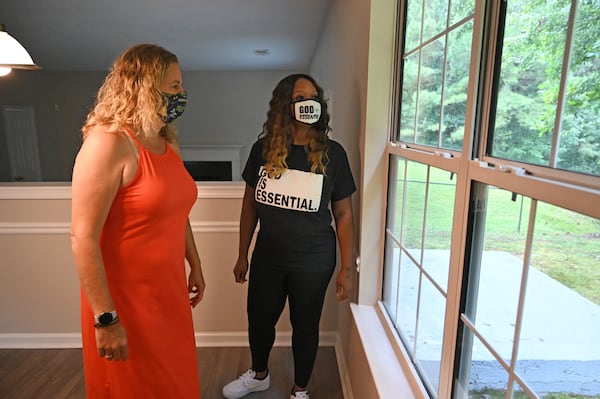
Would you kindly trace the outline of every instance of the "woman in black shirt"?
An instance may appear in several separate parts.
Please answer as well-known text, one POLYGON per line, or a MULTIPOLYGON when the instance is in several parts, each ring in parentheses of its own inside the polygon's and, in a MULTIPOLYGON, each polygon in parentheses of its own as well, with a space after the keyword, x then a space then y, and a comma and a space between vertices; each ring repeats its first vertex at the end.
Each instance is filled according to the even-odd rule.
POLYGON ((295 379, 291 394, 291 399, 310 398, 306 388, 313 368, 319 341, 319 324, 326 290, 336 265, 336 232, 341 254, 341 267, 336 279, 336 291, 339 302, 348 297, 352 285, 349 273, 354 263, 354 228, 350 195, 356 190, 345 151, 339 143, 329 139, 329 117, 322 89, 309 74, 293 74, 282 79, 274 90, 263 131, 252 149, 243 173, 246 186, 240 219, 239 256, 233 271, 236 282, 245 283, 248 269, 248 251, 258 220, 260 227, 251 261, 247 305, 252 366, 247 372, 222 388, 225 398, 240 398, 251 392, 266 390, 270 384, 268 358, 275 339, 275 326, 288 299, 289 303, 295 371, 295 379), (336 226, 335 232, 331 224, 332 215, 336 226))

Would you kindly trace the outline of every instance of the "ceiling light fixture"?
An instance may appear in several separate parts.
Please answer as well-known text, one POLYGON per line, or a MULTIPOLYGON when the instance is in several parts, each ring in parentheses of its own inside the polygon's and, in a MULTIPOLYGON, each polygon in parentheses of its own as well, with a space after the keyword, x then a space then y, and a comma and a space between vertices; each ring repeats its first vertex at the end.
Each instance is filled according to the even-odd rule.
POLYGON ((255 55, 259 55, 263 56, 264 55, 268 55, 270 54, 270 50, 268 48, 264 48, 262 49, 255 49, 254 51, 255 55))
POLYGON ((0 76, 7 75, 13 69, 37 70, 41 68, 33 62, 32 58, 24 47, 14 38, 7 32, 4 24, 0 24, 0 76))

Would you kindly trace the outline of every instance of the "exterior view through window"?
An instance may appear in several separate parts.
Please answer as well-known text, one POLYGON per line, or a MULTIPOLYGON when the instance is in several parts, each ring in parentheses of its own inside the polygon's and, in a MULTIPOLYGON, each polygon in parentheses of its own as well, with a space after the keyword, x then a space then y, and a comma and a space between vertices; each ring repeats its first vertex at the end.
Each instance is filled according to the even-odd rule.
POLYGON ((389 175, 382 302, 395 329, 431 398, 600 398, 600 0, 477 1, 473 0, 404 0, 399 2, 395 122, 388 147, 389 175))

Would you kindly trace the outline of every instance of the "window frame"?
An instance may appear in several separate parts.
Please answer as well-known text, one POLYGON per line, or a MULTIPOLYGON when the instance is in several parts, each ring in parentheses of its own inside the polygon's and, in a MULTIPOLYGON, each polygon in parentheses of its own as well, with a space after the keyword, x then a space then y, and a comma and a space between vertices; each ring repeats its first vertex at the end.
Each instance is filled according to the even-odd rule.
MULTIPOLYGON (((464 265, 469 261, 465 253, 469 239, 467 230, 471 189, 474 183, 482 183, 490 185, 596 218, 600 218, 600 207, 594 205, 600 202, 600 177, 507 160, 484 155, 489 135, 489 122, 494 92, 493 79, 496 63, 500 8, 501 1, 476 1, 473 24, 473 36, 469 74, 478 77, 469 81, 463 145, 462 152, 394 140, 398 137, 402 81, 402 70, 397 60, 394 69, 394 92, 391 98, 391 121, 387 146, 382 157, 388 163, 390 156, 396 156, 456 173, 457 179, 450 258, 442 356, 438 392, 439 397, 452 397, 455 374, 456 356, 463 303, 465 272, 464 265)), ((401 59, 404 42, 404 13, 400 12, 396 30, 397 40, 395 59, 401 59)), ((564 99, 564 78, 569 65, 563 65, 560 96, 564 99)), ((407 0, 398 0, 399 10, 406 10, 407 0)), ((383 188, 386 194, 390 191, 389 178, 383 188)), ((557 143, 557 128, 555 123, 553 145, 557 143)), ((567 38, 569 48, 572 34, 568 33, 567 38)), ((576 7, 577 1, 572 0, 572 7, 576 7)), ((568 28, 572 32, 572 20, 568 28)), ((391 169, 386 165, 386 174, 391 169)), ((556 157, 554 148, 552 158, 556 157)), ((379 288, 382 294, 380 279, 379 288)))

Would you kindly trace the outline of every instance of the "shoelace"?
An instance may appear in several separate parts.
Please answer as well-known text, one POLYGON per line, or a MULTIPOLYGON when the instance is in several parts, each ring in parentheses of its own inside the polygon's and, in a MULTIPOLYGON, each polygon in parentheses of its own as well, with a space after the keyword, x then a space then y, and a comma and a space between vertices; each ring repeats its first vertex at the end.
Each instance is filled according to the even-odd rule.
POLYGON ((241 375, 239 378, 242 382, 245 386, 246 385, 250 382, 255 379, 256 373, 252 370, 248 370, 248 371, 241 375))
POLYGON ((299 399, 308 398, 309 396, 307 391, 298 391, 294 393, 294 397, 297 399, 299 399))

